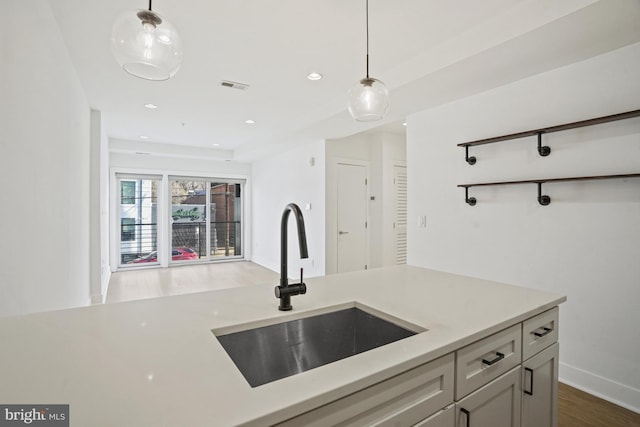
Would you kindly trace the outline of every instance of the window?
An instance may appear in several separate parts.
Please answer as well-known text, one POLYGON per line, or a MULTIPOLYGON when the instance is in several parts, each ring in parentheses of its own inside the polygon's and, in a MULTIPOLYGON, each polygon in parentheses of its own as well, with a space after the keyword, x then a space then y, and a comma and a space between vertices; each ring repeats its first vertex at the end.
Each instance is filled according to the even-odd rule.
POLYGON ((243 204, 244 180, 237 180, 209 178, 115 173, 114 201, 117 205, 114 223, 119 229, 116 234, 119 238, 116 244, 119 267, 130 268, 153 264, 180 264, 213 260, 236 259, 243 257, 243 204))
POLYGON ((121 242, 135 241, 135 219, 131 218, 121 218, 121 242))
POLYGON ((158 248, 157 235, 157 204, 158 190, 161 177, 139 176, 117 176, 120 195, 118 212, 120 225, 119 260, 121 266, 134 266, 158 262, 157 252, 158 248))
POLYGON ((121 181, 121 204, 126 205, 130 205, 135 204, 135 193, 136 181, 121 181))

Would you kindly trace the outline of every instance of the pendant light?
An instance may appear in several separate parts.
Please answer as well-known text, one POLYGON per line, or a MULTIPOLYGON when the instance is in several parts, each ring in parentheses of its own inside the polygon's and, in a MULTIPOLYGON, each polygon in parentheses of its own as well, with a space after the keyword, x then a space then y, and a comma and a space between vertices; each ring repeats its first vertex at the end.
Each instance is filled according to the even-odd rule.
POLYGON ((179 35, 174 27, 165 19, 152 10, 152 1, 150 0, 148 10, 127 11, 120 15, 113 27, 111 40, 112 50, 118 62, 127 73, 144 79, 158 81, 170 79, 178 70, 182 60, 182 44, 179 35))
POLYGON ((351 115, 358 121, 374 121, 382 119, 389 109, 389 93, 383 82, 369 76, 369 11, 368 0, 366 0, 366 77, 362 79, 348 91, 348 108, 351 115))

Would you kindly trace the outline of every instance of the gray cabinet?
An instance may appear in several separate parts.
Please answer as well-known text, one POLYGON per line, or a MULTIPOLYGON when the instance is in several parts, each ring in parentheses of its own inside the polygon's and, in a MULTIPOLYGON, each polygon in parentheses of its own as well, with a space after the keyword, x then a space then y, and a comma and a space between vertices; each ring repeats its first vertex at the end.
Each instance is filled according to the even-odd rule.
POLYGON ((457 351, 456 356, 456 427, 515 427, 557 427, 558 356, 559 352, 558 335, 558 319, 559 309, 556 307, 512 327, 478 341, 457 351))
POLYGON ((456 403, 456 426, 465 427, 520 427, 521 417, 521 379, 520 368, 519 366, 482 387, 456 403))
POLYGON ((282 426, 356 426, 399 427, 403 426, 426 427, 557 427, 558 351, 558 308, 556 307, 532 318, 516 323, 501 331, 484 337, 449 354, 281 423, 282 426))
POLYGON ((453 427, 455 420, 455 405, 451 405, 446 408, 440 411, 415 425, 414 427, 453 427))
POLYGON ((558 409, 557 405, 558 387, 558 372, 559 344, 556 343, 523 362, 522 377, 522 427, 557 427, 558 421, 558 409))
POLYGON ((308 427, 341 426, 374 426, 378 427, 389 426, 398 427, 415 425, 453 402, 454 376, 454 354, 450 354, 410 370, 345 397, 281 423, 279 426, 302 426, 308 427))

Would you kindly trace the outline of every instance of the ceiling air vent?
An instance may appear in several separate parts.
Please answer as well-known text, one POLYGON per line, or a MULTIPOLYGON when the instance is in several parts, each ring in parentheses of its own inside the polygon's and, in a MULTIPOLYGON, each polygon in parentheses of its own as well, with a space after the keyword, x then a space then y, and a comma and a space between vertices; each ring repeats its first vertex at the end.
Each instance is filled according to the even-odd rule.
POLYGON ((229 88, 232 88, 240 90, 245 90, 249 88, 249 86, 250 85, 237 82, 222 80, 221 82, 221 86, 229 88))

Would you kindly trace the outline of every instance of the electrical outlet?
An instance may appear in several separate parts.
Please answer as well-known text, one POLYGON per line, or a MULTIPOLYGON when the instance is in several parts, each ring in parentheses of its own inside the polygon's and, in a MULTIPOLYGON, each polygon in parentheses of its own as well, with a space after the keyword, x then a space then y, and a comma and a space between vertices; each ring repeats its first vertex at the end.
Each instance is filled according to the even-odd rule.
POLYGON ((315 265, 314 258, 309 258, 305 259, 300 259, 298 263, 299 266, 305 269, 312 269, 315 265))
POLYGON ((425 215, 421 215, 420 217, 419 215, 418 226, 418 227, 422 228, 426 228, 426 217, 425 215))

